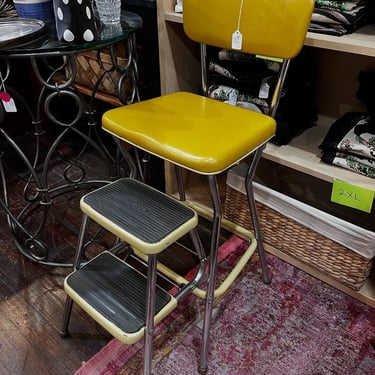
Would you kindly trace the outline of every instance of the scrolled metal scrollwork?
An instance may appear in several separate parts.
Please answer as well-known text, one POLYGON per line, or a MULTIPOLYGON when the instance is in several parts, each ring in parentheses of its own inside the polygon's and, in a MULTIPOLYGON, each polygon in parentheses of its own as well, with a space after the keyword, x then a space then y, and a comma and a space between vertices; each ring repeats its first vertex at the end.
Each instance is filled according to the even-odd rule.
MULTIPOLYGON (((74 242, 79 229, 79 222, 71 221, 65 212, 64 207, 74 201, 79 216, 78 198, 82 192, 107 183, 131 170, 126 166, 134 162, 128 151, 112 140, 113 145, 108 146, 99 132, 95 101, 101 79, 116 72, 116 76, 113 80, 120 103, 128 104, 139 100, 137 59, 134 36, 130 36, 124 43, 126 50, 126 63, 118 64, 117 47, 113 44, 107 46, 112 62, 110 67, 106 67, 101 61, 101 48, 97 53, 97 60, 102 66, 103 74, 91 88, 91 92, 83 94, 76 85, 77 71, 77 51, 51 57, 28 55, 32 69, 40 88, 37 98, 36 108, 32 110, 27 101, 19 93, 12 89, 12 97, 25 108, 31 119, 30 148, 27 152, 0 126, 0 135, 12 153, 16 154, 23 167, 20 173, 10 177, 16 179, 17 188, 21 191, 22 201, 14 204, 8 186, 10 180, 3 149, 0 155, 0 177, 3 188, 0 206, 6 214, 8 223, 14 237, 16 247, 26 257, 41 264, 53 266, 72 266, 72 260, 68 253, 64 254, 69 241, 74 242), (51 221, 59 230, 66 229, 67 233, 60 250, 55 242, 55 233, 46 233, 46 228, 51 227, 51 221), (93 153, 100 163, 100 167, 95 165, 94 169, 105 168, 106 172, 94 170, 87 166, 86 160, 93 153), (60 167, 56 172, 55 163, 60 167), (56 184, 56 173, 59 179, 56 184), (65 108, 64 103, 69 103, 65 108)), ((11 68, 8 59, 3 59, 6 68, 2 74, 4 80, 10 76, 11 68)), ((95 232, 90 242, 97 244, 104 243, 95 232)))

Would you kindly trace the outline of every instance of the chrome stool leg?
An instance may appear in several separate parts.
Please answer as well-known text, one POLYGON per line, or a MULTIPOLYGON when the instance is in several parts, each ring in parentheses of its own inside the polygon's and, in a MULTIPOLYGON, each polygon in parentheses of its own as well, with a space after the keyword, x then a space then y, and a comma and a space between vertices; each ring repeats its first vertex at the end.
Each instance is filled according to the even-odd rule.
POLYGON ((148 258, 147 300, 146 323, 145 332, 145 336, 144 343, 145 341, 144 358, 144 375, 151 375, 152 367, 152 351, 154 328, 154 321, 155 299, 156 282, 157 274, 157 255, 149 255, 148 258))
POLYGON ((263 146, 256 150, 252 162, 249 167, 246 175, 245 184, 246 191, 250 214, 252 219, 254 229, 255 237, 257 241, 257 248, 262 271, 262 275, 264 283, 269 284, 271 281, 268 270, 268 267, 266 259, 260 227, 255 200, 253 184, 256 168, 260 159, 265 146, 263 146))
MULTIPOLYGON (((83 214, 81 224, 80 230, 78 238, 77 247, 76 253, 73 265, 73 270, 78 270, 76 269, 80 267, 84 250, 84 240, 86 231, 88 226, 89 220, 88 216, 85 214, 83 214)), ((61 327, 60 332, 60 337, 65 337, 69 334, 68 329, 69 324, 73 305, 73 301, 71 297, 67 295, 64 309, 61 327)))
POLYGON ((73 300, 68 296, 66 296, 66 300, 64 309, 62 322, 60 330, 60 336, 64 338, 65 337, 69 334, 68 329, 68 327, 70 322, 71 312, 72 314, 73 300))
POLYGON ((205 374, 208 369, 208 358, 209 342, 212 319, 212 314, 214 299, 216 277, 216 273, 219 242, 221 227, 222 210, 216 176, 208 176, 209 183, 214 211, 210 252, 209 257, 208 283, 207 287, 205 304, 204 321, 202 334, 202 338, 200 360, 198 370, 200 374, 205 374))

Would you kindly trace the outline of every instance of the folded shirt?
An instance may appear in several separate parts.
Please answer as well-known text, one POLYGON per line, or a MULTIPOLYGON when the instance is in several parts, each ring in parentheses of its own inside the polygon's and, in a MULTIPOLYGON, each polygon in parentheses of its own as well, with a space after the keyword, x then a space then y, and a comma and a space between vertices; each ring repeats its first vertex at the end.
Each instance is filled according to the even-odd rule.
POLYGON ((316 0, 315 5, 316 8, 325 9, 329 9, 348 12, 355 11, 359 7, 366 4, 368 2, 365 0, 354 0, 350 1, 334 0, 316 0))
POLYGON ((375 124, 366 112, 348 112, 333 123, 329 129, 327 134, 320 146, 319 146, 322 151, 321 161, 350 170, 357 173, 373 178, 375 178, 375 124))
POLYGON ((319 148, 326 152, 330 151, 347 153, 375 160, 375 124, 365 112, 347 112, 332 124, 329 129, 319 148))
POLYGON ((370 18, 370 11, 368 5, 368 1, 364 0, 350 1, 318 0, 317 0, 314 9, 309 27, 309 31, 313 32, 322 33, 339 36, 352 32, 368 23, 370 18))
POLYGON ((333 152, 328 151, 323 153, 321 160, 326 163, 341 167, 371 178, 375 178, 375 160, 371 159, 363 158, 356 155, 348 154, 349 153, 333 152))

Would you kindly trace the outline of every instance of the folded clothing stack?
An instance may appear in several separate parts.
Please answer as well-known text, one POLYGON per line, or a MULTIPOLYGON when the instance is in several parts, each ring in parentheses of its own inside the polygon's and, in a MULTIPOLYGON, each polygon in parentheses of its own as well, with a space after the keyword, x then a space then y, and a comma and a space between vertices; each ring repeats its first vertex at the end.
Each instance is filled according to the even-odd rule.
MULTIPOLYGON (((234 51, 211 49, 209 53, 209 65, 208 96, 227 103, 263 113, 268 114, 270 102, 277 78, 280 66, 280 62, 234 51)), ((317 110, 313 106, 313 85, 316 73, 315 67, 309 62, 308 57, 302 52, 291 62, 276 115, 277 128, 275 137, 270 141, 276 144, 283 145, 288 143, 295 137, 308 128, 315 125, 317 121, 317 110)))
POLYGON ((316 0, 314 9, 309 28, 309 31, 314 32, 338 36, 353 32, 359 28, 374 21, 372 15, 374 6, 370 0, 316 0))
POLYGON ((347 112, 332 124, 326 136, 320 146, 322 153, 321 160, 326 163, 342 167, 375 179, 375 99, 372 92, 375 84, 375 73, 369 72, 361 71, 358 78, 360 84, 355 97, 361 100, 368 110, 365 112, 347 112))
POLYGON ((375 125, 367 114, 363 112, 347 112, 332 124, 325 138, 320 146, 323 152, 321 159, 323 162, 341 167, 375 179, 375 125))

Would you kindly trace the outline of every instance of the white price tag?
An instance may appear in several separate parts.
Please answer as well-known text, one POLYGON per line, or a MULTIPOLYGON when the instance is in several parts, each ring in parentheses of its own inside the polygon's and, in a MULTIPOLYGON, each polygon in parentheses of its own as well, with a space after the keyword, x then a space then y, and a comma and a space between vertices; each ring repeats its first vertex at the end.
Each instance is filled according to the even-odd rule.
POLYGON ((232 49, 237 50, 241 50, 242 48, 242 33, 238 30, 236 30, 232 35, 232 49))
POLYGON ((228 103, 232 105, 235 105, 237 102, 237 94, 235 90, 233 90, 229 92, 228 103))
POLYGON ((269 86, 268 82, 264 81, 263 81, 260 88, 259 93, 259 98, 266 99, 270 98, 269 97, 270 86, 269 86))

